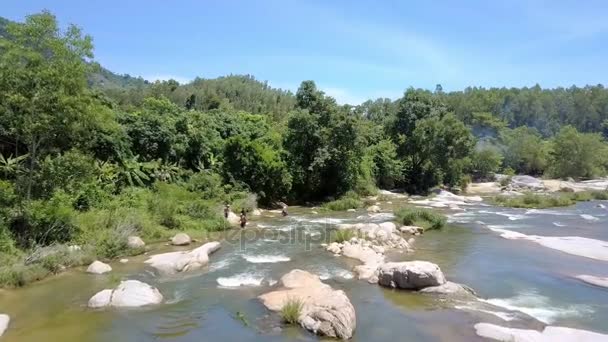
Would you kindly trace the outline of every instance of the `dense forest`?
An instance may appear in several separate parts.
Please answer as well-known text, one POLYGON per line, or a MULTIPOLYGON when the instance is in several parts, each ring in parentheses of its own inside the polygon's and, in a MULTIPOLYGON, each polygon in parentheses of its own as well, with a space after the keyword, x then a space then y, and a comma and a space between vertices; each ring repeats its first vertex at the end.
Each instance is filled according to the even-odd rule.
POLYGON ((117 75, 101 67, 93 60, 93 40, 74 25, 62 31, 53 15, 47 12, 28 16, 24 24, 0 20, 0 265, 19 263, 19 269, 0 266, 0 282, 25 283, 32 266, 54 273, 57 262, 35 262, 25 255, 42 246, 76 243, 91 249, 92 256, 111 258, 125 253, 126 237, 135 233, 147 239, 163 239, 175 230, 220 230, 228 227, 220 215, 222 203, 232 203, 235 208, 251 209, 257 205, 272 207, 277 202, 296 203, 317 202, 373 194, 379 188, 400 188, 409 193, 424 194, 436 186, 465 190, 468 181, 491 178, 495 172, 519 173, 583 179, 606 175, 608 162, 608 91, 602 85, 551 89, 534 88, 471 88, 458 92, 444 92, 439 85, 434 91, 408 88, 401 98, 371 100, 357 106, 341 105, 318 89, 313 81, 303 81, 296 93, 273 88, 249 75, 232 75, 215 79, 198 78, 186 85, 174 81, 150 82, 127 75, 117 75))

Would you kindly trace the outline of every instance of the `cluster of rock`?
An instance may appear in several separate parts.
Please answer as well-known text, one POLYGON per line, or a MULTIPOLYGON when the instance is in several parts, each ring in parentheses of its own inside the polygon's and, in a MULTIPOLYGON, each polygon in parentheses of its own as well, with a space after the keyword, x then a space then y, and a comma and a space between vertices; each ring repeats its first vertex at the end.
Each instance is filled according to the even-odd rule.
POLYGON ((92 308, 113 307, 139 307, 149 305, 160 304, 163 300, 162 294, 155 288, 145 283, 135 280, 122 281, 115 289, 104 289, 93 296, 88 302, 88 306, 92 308))
POLYGON ((411 251, 410 243, 414 243, 413 238, 408 242, 400 235, 394 223, 390 222, 386 222, 379 224, 372 223, 344 224, 338 225, 338 230, 352 230, 356 232, 358 236, 353 237, 348 241, 340 242, 333 242, 326 246, 326 250, 331 252, 337 256, 341 255, 361 261, 363 265, 359 265, 353 268, 359 279, 368 281, 372 283, 377 282, 377 269, 385 260, 385 253, 387 249, 399 249, 407 252, 411 251))
POLYGON ((0 314, 0 336, 2 336, 8 327, 8 326, 10 322, 10 318, 8 315, 4 314, 0 314))
POLYGON ((448 208, 452 210, 462 210, 461 206, 467 206, 479 203, 483 200, 480 196, 463 196, 457 195, 445 190, 440 190, 436 195, 430 198, 422 199, 411 199, 410 202, 411 203, 424 206, 428 206, 438 208, 448 208))
POLYGON ((210 254, 216 251, 220 248, 220 242, 209 242, 199 247, 189 251, 181 251, 158 254, 150 257, 145 262, 161 273, 167 275, 196 270, 201 268, 208 264, 210 254))
POLYGON ((356 327, 356 316, 354 307, 343 290, 336 290, 321 281, 318 276, 305 271, 296 269, 284 275, 280 281, 280 289, 258 296, 266 308, 279 313, 285 305, 292 301, 298 301, 303 304, 297 321, 302 327, 318 335, 344 339, 351 338, 356 327))

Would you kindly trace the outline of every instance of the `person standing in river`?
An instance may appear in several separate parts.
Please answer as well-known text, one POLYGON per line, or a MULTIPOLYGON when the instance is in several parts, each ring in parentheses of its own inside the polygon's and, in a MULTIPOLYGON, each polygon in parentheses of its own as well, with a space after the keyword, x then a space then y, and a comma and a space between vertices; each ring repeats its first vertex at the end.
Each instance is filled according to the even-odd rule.
POLYGON ((246 213, 244 209, 242 209, 240 218, 240 222, 241 228, 245 228, 246 224, 247 224, 247 220, 246 213))
POLYGON ((225 204, 224 211, 224 216, 227 220, 230 210, 230 206, 229 204, 225 204))

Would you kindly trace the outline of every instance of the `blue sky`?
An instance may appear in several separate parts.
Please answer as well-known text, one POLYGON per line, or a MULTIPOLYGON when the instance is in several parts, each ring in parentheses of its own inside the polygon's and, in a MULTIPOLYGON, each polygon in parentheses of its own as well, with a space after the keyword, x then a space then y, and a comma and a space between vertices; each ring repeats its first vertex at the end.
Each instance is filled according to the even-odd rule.
POLYGON ((605 83, 608 76, 608 0, 519 0, 501 1, 473 0, 449 1, 265 0, 208 0, 204 1, 122 0, 89 1, 79 0, 2 0, 0 15, 20 22, 26 15, 45 9, 51 10, 62 24, 74 23, 94 37, 96 59, 104 66, 116 72, 140 76, 151 80, 174 78, 183 82, 198 76, 208 78, 229 74, 249 73, 277 87, 295 90, 302 80, 312 79, 322 89, 342 103, 357 103, 369 98, 385 97, 396 98, 409 86, 433 89, 438 82, 447 90, 460 90, 468 86, 530 86, 536 84, 549 87, 605 83))

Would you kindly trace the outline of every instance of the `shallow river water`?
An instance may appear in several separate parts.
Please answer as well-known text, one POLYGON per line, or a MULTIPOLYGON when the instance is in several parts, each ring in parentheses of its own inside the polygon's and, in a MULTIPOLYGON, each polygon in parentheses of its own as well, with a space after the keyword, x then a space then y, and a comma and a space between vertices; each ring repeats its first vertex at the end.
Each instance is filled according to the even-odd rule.
MULTIPOLYGON (((141 263, 147 256, 131 257, 128 264, 114 263, 111 275, 94 276, 84 273, 84 269, 75 269, 19 290, 0 291, 0 312, 11 315, 11 325, 1 340, 25 342, 36 341, 252 341, 315 340, 319 338, 297 327, 280 327, 277 316, 269 313, 255 297, 269 290, 282 275, 296 267, 316 273, 327 283, 346 292, 356 309, 357 323, 353 341, 479 341, 472 326, 479 322, 495 323, 500 325, 541 329, 546 323, 608 333, 608 290, 583 283, 572 276, 582 274, 608 276, 608 262, 566 253, 525 239, 506 239, 502 235, 512 232, 541 236, 579 236, 601 241, 608 249, 608 210, 596 206, 598 202, 581 203, 572 207, 549 210, 531 210, 498 208, 482 203, 464 207, 465 211, 446 211, 450 218, 450 226, 440 231, 432 231, 418 238, 411 254, 391 253, 388 258, 395 260, 426 260, 439 264, 449 280, 468 285, 476 291, 481 300, 472 302, 456 302, 434 296, 385 289, 357 280, 350 271, 357 262, 343 257, 335 257, 320 246, 337 223, 364 222, 383 222, 391 219, 390 211, 401 203, 393 199, 394 204, 380 203, 386 213, 370 218, 364 210, 354 213, 316 213, 310 208, 291 208, 289 217, 263 217, 251 222, 259 228, 223 234, 222 248, 210 257, 210 265, 200 272, 170 278, 157 276, 141 263), (89 298, 102 289, 111 287, 119 278, 142 280, 158 288, 166 299, 162 305, 133 310, 92 310, 85 307, 89 298), (237 318, 237 312, 248 320, 247 325, 237 318)), ((151 253, 177 249, 165 246, 151 253)))

